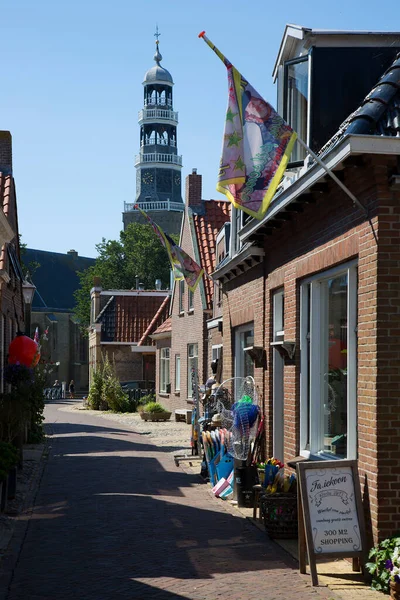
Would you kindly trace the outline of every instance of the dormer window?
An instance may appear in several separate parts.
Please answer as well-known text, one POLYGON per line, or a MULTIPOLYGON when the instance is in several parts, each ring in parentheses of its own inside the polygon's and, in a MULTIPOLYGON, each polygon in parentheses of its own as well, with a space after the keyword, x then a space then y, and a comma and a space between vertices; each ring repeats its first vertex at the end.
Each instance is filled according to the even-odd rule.
MULTIPOLYGON (((308 99, 309 77, 309 65, 308 56, 285 62, 284 101, 284 118, 302 140, 307 143, 308 131, 308 99)), ((306 152, 299 144, 295 144, 291 159, 289 166, 300 166, 296 163, 301 163, 305 160, 306 152)))

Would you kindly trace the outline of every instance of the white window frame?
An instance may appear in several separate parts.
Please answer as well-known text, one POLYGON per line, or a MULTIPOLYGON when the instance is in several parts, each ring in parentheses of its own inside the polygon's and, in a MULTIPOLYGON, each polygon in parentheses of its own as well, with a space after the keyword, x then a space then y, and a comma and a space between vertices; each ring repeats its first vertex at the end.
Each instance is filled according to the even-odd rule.
POLYGON ((160 393, 167 393, 167 388, 170 383, 170 348, 161 348, 160 353, 160 393))
POLYGON ((321 353, 323 332, 321 328, 322 312, 326 304, 324 296, 324 287, 320 284, 327 280, 347 273, 348 281, 347 328, 347 459, 357 459, 357 299, 358 295, 357 261, 355 260, 329 270, 303 281, 300 287, 300 454, 306 458, 315 457, 334 460, 334 456, 323 452, 323 414, 322 389, 323 381, 321 375, 321 371, 323 360, 321 353), (306 448, 308 426, 309 428, 309 448, 306 448), (309 362, 307 348, 310 342, 310 358, 309 362), (307 324, 308 315, 310 315, 309 333, 307 324), (308 298, 308 286, 310 286, 310 298, 308 298), (308 404, 308 391, 310 395, 308 404))
POLYGON ((179 307, 179 314, 182 314, 184 311, 184 289, 185 291, 184 284, 184 280, 179 280, 178 283, 178 287, 179 307))
POLYGON ((194 310, 194 292, 192 291, 188 288, 188 312, 193 312, 194 310))
MULTIPOLYGON (((245 357, 244 352, 241 351, 242 345, 242 339, 245 333, 252 329, 253 333, 253 339, 254 337, 254 322, 252 321, 244 325, 235 328, 234 333, 235 338, 234 339, 235 347, 234 366, 235 388, 235 394, 237 393, 240 385, 236 378, 244 377, 244 373, 245 357)), ((243 340, 243 350, 246 348, 243 340)), ((254 368, 253 371, 254 374, 254 368)))
POLYGON ((198 343, 191 343, 187 345, 187 368, 188 366, 187 374, 187 398, 192 399, 193 395, 192 372, 191 374, 193 360, 195 361, 195 365, 194 365, 197 370, 198 366, 198 343), (191 356, 191 349, 193 349, 193 352, 191 356))
POLYGON ((175 391, 180 391, 181 377, 181 359, 180 354, 175 354, 175 391))
MULTIPOLYGON (((283 77, 282 94, 283 101, 282 104, 282 113, 285 119, 290 125, 294 127, 293 123, 290 122, 289 115, 287 114, 288 100, 288 87, 287 83, 288 75, 288 68, 292 65, 307 62, 308 69, 307 78, 308 76, 307 89, 308 96, 307 101, 306 125, 307 129, 306 134, 307 144, 310 144, 311 107, 311 78, 312 68, 311 64, 312 58, 312 52, 304 56, 301 56, 285 61, 282 70, 279 74, 283 77)), ((301 162, 302 160, 306 161, 307 157, 307 153, 305 153, 303 158, 293 162, 301 162)), ((291 160, 289 160, 288 169, 290 166, 291 160)))
POLYGON ((223 346, 222 344, 217 344, 219 345, 213 345, 212 348, 212 354, 211 359, 212 361, 220 359, 223 346))
MULTIPOLYGON (((273 455, 283 461, 284 445, 284 359, 277 349, 273 347, 273 455)), ((273 341, 284 341, 284 290, 280 289, 273 293, 273 341)))

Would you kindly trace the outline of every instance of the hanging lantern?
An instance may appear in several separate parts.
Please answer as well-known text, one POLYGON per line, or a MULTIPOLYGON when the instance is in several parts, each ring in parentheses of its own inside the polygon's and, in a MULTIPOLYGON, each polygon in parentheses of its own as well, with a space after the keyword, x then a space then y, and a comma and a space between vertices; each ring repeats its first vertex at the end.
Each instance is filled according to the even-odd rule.
POLYGON ((34 340, 27 336, 23 335, 17 335, 17 337, 10 343, 8 353, 8 360, 9 364, 16 364, 18 363, 26 366, 30 368, 36 366, 40 358, 40 353, 38 345, 34 340))

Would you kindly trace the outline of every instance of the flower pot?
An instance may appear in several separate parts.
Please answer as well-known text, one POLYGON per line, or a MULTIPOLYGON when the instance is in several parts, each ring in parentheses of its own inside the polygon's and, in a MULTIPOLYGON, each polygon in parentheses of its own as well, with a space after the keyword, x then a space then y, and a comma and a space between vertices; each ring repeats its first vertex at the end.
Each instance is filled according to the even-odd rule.
POLYGON ((394 600, 400 600, 400 583, 392 581, 390 581, 390 597, 394 600))
POLYGON ((165 421, 170 419, 172 413, 170 412, 165 411, 163 412, 141 412, 140 415, 143 420, 148 421, 165 421))

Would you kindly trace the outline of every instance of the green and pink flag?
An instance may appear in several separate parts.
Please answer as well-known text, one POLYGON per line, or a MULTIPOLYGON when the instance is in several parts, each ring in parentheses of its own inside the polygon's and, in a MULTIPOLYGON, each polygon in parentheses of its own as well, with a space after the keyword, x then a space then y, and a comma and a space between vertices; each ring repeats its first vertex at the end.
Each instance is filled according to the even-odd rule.
POLYGON ((227 68, 229 93, 221 160, 217 186, 217 190, 226 195, 235 207, 258 219, 264 216, 286 169, 297 135, 292 129, 278 114, 270 104, 266 102, 206 36, 204 31, 198 35, 211 47, 227 68))
POLYGON ((173 272, 174 279, 179 281, 185 279, 189 289, 194 292, 205 271, 179 246, 175 243, 173 239, 160 228, 151 218, 146 212, 142 210, 138 204, 134 205, 147 220, 153 229, 163 246, 166 248, 173 272))

